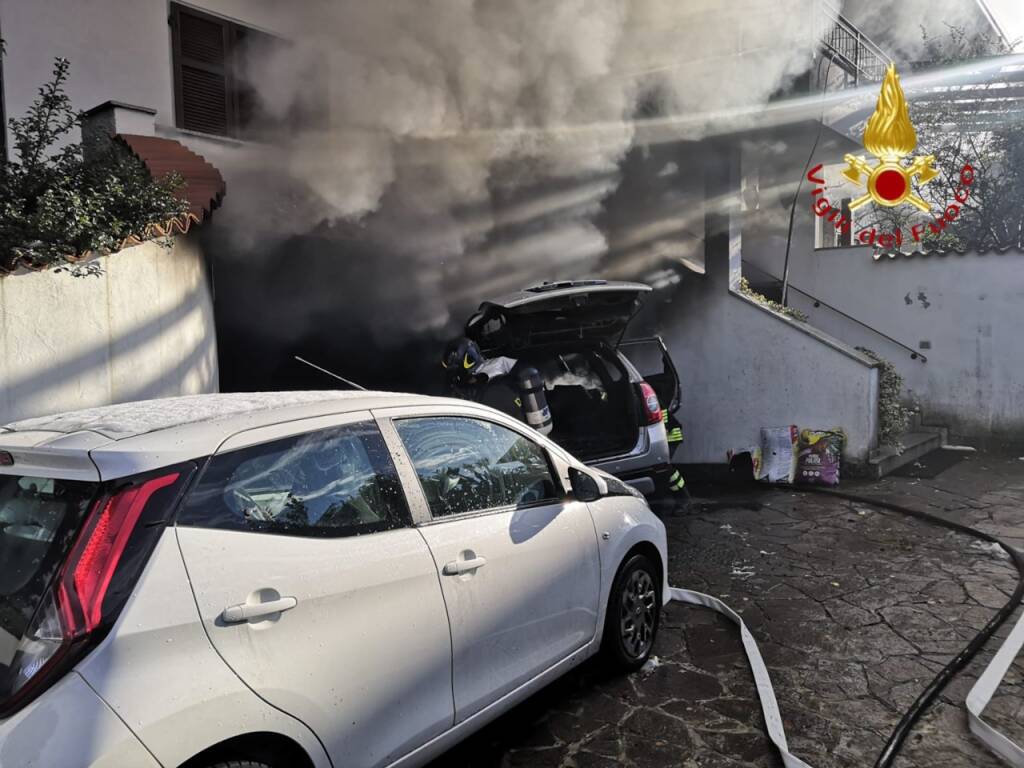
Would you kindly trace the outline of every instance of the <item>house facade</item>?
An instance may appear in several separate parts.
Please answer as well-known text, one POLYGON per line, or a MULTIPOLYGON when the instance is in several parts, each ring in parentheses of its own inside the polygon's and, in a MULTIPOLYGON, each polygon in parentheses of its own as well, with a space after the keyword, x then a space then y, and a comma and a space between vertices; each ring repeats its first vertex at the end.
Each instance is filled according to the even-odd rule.
POLYGON ((0 5, 0 32, 7 46, 3 75, 4 110, 8 117, 23 114, 51 70, 54 57, 63 57, 71 62, 71 75, 67 89, 74 105, 84 111, 111 101, 153 111, 154 135, 183 140, 202 155, 207 150, 233 146, 232 141, 244 129, 244 99, 232 58, 247 36, 282 34, 282 20, 287 17, 274 2, 217 1, 181 4, 161 0, 138 2, 103 0, 88 3, 60 2, 27 3, 5 0, 0 5))
MULTIPOLYGON (((287 212, 304 204, 269 192, 278 169, 260 164, 268 149, 253 120, 266 73, 253 74, 252 62, 301 41, 308 28, 289 7, 271 0, 115 0, 24 2, 0 0, 0 33, 8 44, 2 74, 5 115, 22 115, 59 55, 71 61, 70 96, 100 130, 126 136, 155 173, 169 166, 137 136, 177 143, 223 174, 228 194, 202 191, 198 219, 220 206, 209 225, 188 235, 215 285, 219 373, 226 390, 330 385, 292 362, 294 353, 314 358, 369 386, 429 390, 440 377, 433 369, 445 335, 458 331, 458 316, 508 281, 500 259, 516 259, 516 242, 467 268, 446 267, 430 248, 396 268, 358 226, 299 227, 287 212), (247 220, 269 219, 272 206, 282 231, 270 241, 244 244, 247 220), (413 315, 423 332, 399 337, 384 329, 413 315)), ((825 244, 805 201, 790 207, 806 162, 834 165, 860 146, 848 130, 834 128, 822 99, 843 89, 876 88, 890 57, 827 0, 814 0, 807 33, 816 41, 815 65, 767 107, 740 121, 717 126, 710 117, 696 136, 686 124, 654 118, 639 120, 633 148, 619 166, 617 182, 594 214, 608 248, 605 259, 581 262, 581 275, 649 280, 658 290, 642 321, 664 335, 681 373, 685 398, 679 416, 685 438, 675 457, 681 463, 723 463, 728 451, 757 443, 761 427, 844 428, 851 460, 865 463, 878 446, 879 364, 854 348, 862 344, 887 355, 842 324, 812 317, 800 323, 771 310, 742 290, 741 277, 767 287, 780 276, 787 249, 794 295, 828 293, 812 276, 821 264, 814 246, 825 244), (795 212, 791 238, 786 236, 790 209, 795 212)), ((528 190, 515 200, 516 213, 487 210, 500 236, 504 220, 516 225, 528 190)), ((537 194, 559 200, 581 196, 583 181, 570 188, 542 188, 537 194)), ((550 214, 528 229, 531 242, 544 242, 542 227, 558 219, 550 214)), ((866 273, 883 268, 858 249, 866 273)), ((528 281, 550 278, 540 260, 528 281)), ((855 317, 862 310, 831 298, 855 317)), ((329 65, 308 79, 331 77, 329 65)), ((318 118, 332 125, 329 110, 318 118)))
MULTIPOLYGON (((133 400, 219 391, 219 365, 210 268, 198 230, 224 195, 223 179, 217 169, 177 140, 187 135, 175 127, 173 58, 167 5, 125 2, 75 3, 5 3, 0 4, 0 35, 5 43, 0 92, 4 118, 22 117, 52 72, 55 56, 71 60, 71 78, 66 87, 74 108, 89 112, 85 130, 121 135, 127 148, 141 158, 155 177, 173 171, 183 176, 190 213, 168 228, 174 237, 131 245, 114 254, 89 257, 99 269, 91 276, 73 277, 66 272, 33 271, 20 266, 0 279, 0 423, 49 413, 133 400)), ((5 118, 3 151, 12 158, 11 136, 5 118)))

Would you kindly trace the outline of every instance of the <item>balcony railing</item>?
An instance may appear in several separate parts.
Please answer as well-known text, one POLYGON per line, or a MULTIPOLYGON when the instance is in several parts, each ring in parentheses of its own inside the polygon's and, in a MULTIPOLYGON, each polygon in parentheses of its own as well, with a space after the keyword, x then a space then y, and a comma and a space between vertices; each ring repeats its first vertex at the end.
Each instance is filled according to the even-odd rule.
POLYGON ((846 75, 847 84, 855 86, 863 83, 880 82, 891 59, 887 54, 850 22, 827 0, 819 0, 817 7, 817 37, 820 41, 824 52, 846 75))

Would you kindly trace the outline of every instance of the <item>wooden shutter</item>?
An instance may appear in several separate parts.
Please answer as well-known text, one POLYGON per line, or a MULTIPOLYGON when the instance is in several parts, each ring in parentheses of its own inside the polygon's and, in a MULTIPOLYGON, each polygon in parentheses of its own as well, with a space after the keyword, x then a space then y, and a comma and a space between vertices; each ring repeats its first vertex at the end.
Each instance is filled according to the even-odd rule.
POLYGON ((233 103, 230 64, 230 24, 226 21, 172 4, 172 25, 175 74, 176 120, 178 126, 185 129, 223 135, 233 135, 236 129, 233 103))
POLYGON ((232 62, 234 77, 234 108, 237 120, 238 134, 244 136, 252 136, 254 125, 258 123, 265 124, 269 121, 262 111, 258 87, 258 73, 253 71, 253 64, 256 59, 275 55, 282 41, 268 34, 244 27, 235 25, 232 31, 232 62))

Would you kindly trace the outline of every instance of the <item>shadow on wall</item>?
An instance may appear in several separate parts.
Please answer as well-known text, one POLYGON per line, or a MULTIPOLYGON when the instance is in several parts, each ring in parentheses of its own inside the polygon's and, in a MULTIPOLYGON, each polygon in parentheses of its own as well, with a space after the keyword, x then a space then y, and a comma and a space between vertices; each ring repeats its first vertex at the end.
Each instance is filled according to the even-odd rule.
POLYGON ((0 281, 0 424, 34 416, 117 402, 218 391, 218 366, 211 297, 201 253, 190 238, 179 238, 171 247, 148 243, 105 257, 101 276, 78 278, 50 272, 15 274, 0 281))

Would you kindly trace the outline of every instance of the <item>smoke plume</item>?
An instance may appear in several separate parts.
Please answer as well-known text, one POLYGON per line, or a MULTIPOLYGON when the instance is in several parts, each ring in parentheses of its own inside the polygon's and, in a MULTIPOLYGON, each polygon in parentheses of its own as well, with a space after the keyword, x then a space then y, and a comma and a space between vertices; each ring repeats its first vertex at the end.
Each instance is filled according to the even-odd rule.
POLYGON ((899 66, 940 55, 952 45, 959 33, 970 37, 979 33, 994 37, 984 14, 975 0, 904 0, 881 2, 877 0, 845 0, 842 13, 867 35, 884 44, 887 53, 894 58, 899 66))
MULTIPOLYGON (((237 253, 248 270, 271 259, 274 297, 249 296, 245 323, 260 320, 251 305, 276 306, 267 333, 297 337, 330 318, 347 317, 376 344, 397 344, 424 334, 450 333, 479 300, 545 280, 600 274, 637 278, 658 267, 650 257, 620 256, 614 246, 675 228, 679 243, 701 242, 702 214, 690 209, 678 225, 671 219, 674 196, 659 206, 636 203, 635 232, 610 237, 601 224, 609 198, 620 186, 626 157, 647 151, 635 145, 637 121, 651 115, 663 119, 759 105, 809 67, 816 43, 811 0, 372 0, 308 0, 301 11, 283 10, 279 31, 296 43, 271 51, 255 51, 248 62, 270 140, 234 154, 230 195, 216 223, 223 238, 220 254, 237 253), (280 292, 288 268, 314 274, 318 292, 291 285, 300 294, 285 308, 280 292)), ((652 170, 682 182, 700 180, 679 154, 652 170)))

